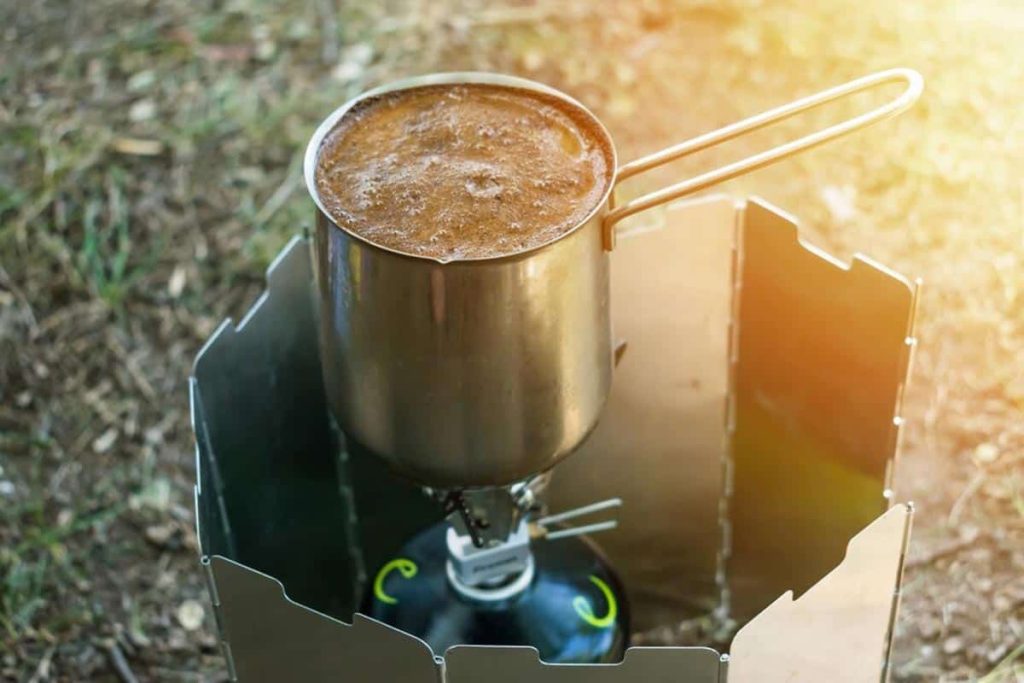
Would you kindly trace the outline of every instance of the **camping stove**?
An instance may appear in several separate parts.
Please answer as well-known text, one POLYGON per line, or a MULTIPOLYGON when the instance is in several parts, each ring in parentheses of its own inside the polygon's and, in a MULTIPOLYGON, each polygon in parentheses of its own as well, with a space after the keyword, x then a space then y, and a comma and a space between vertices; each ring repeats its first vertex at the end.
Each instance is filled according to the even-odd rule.
POLYGON ((421 638, 438 654, 458 645, 518 645, 534 647, 544 661, 562 663, 593 663, 620 661, 629 638, 629 613, 620 581, 595 545, 585 535, 616 528, 612 519, 576 527, 565 526, 570 520, 620 506, 621 499, 611 499, 552 515, 544 514, 541 494, 551 476, 545 473, 506 488, 450 492, 441 496, 428 489, 425 493, 441 501, 450 521, 435 523, 404 544, 395 557, 376 570, 361 602, 361 613, 421 638), (599 615, 587 595, 596 591, 604 607, 599 615), (515 519, 514 529, 488 522, 515 519), (516 512, 510 516, 506 501, 512 501, 516 512))
POLYGON ((780 681, 884 681, 912 509, 892 501, 891 483, 900 422, 899 407, 913 343, 914 284, 863 257, 844 264, 800 240, 793 218, 762 201, 715 197, 668 207, 659 225, 623 232, 612 258, 612 320, 616 338, 627 342, 602 419, 577 452, 554 471, 499 490, 467 489, 462 496, 424 488, 399 476, 334 425, 323 387, 310 241, 294 238, 269 269, 267 291, 237 325, 226 320, 198 354, 190 384, 197 453, 196 511, 201 555, 226 659, 234 681, 584 682, 761 683, 780 681), (716 648, 686 639, 694 623, 717 624, 716 648), (587 536, 602 529, 600 552, 587 536))

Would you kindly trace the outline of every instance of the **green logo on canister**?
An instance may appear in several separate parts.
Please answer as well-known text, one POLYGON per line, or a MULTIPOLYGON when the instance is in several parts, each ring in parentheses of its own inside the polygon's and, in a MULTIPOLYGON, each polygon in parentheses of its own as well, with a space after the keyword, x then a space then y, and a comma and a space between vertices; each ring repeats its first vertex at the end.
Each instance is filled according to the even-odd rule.
POLYGON ((396 558, 383 566, 376 576, 373 587, 375 597, 380 601, 386 604, 393 605, 398 603, 398 599, 391 596, 384 591, 384 583, 388 575, 394 570, 398 570, 404 578, 409 579, 413 578, 418 572, 418 566, 412 561, 405 558, 396 558))
POLYGON ((581 595, 577 596, 572 603, 577 614, 586 623, 596 628, 603 629, 611 627, 615 622, 617 615, 617 601, 610 587, 599 577, 592 575, 588 578, 595 584, 604 596, 607 604, 607 614, 602 617, 597 617, 589 600, 581 595))

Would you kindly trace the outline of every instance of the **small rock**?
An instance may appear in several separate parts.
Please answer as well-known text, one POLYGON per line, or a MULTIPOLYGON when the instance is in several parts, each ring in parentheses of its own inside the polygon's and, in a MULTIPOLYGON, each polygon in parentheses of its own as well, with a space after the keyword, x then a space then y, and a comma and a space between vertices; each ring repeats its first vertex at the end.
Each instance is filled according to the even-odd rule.
POLYGON ((148 508, 160 511, 166 511, 169 507, 171 503, 171 487, 168 479, 160 478, 151 482, 140 491, 129 498, 129 507, 134 510, 138 510, 144 508, 148 508))
POLYGON ((144 98, 133 103, 129 109, 128 115, 130 120, 134 122, 141 122, 151 119, 155 116, 157 108, 155 101, 149 98, 144 98))
POLYGON ((110 450, 117 441, 119 434, 118 429, 111 427, 93 441, 92 448, 96 454, 101 454, 110 450))
POLYGON ((166 525, 155 525, 147 527, 145 533, 146 539, 151 543, 159 547, 166 547, 175 533, 175 526, 168 524, 166 525))
POLYGON ((205 611, 202 605, 196 600, 189 599, 185 601, 178 607, 176 615, 178 620, 182 627, 188 631, 194 631, 199 629, 202 625, 205 615, 205 611))
POLYGON ((163 442, 164 432, 162 428, 158 424, 158 426, 147 428, 144 433, 144 439, 147 444, 154 445, 158 445, 163 442))
POLYGON ((4 480, 0 482, 0 496, 9 497, 15 495, 16 489, 14 483, 10 481, 4 480))
POLYGON ((945 640, 942 647, 943 652, 948 656, 954 655, 962 651, 964 647, 963 639, 957 636, 953 636, 945 640))
POLYGON ((354 44, 345 50, 345 58, 364 65, 368 64, 373 59, 373 48, 371 44, 363 42, 354 44))
POLYGON ((353 81, 363 73, 363 67, 355 63, 346 61, 340 63, 333 69, 331 74, 332 78, 340 83, 347 83, 353 81))
POLYGON ((257 41, 254 55, 258 60, 266 62, 272 60, 277 51, 277 46, 275 41, 267 39, 257 41))
POLYGON ((177 265, 174 269, 168 282, 168 292, 172 298, 179 298, 185 288, 187 276, 186 271, 181 265, 177 265))
POLYGON ((174 587, 177 582, 177 577, 176 573, 169 571, 159 572, 154 585, 157 589, 164 590, 168 590, 174 587))
POLYGON ((263 24, 259 24, 254 27, 251 33, 255 46, 254 55, 258 60, 265 61, 271 60, 277 51, 277 47, 275 42, 272 38, 273 33, 269 25, 263 24))
POLYGON ((984 464, 991 463, 998 459, 1000 452, 998 447, 991 443, 982 443, 976 447, 973 454, 973 458, 978 462, 984 464))
POLYGON ((131 92, 137 92, 149 89, 156 81, 156 72, 152 70, 143 70, 132 75, 128 80, 126 84, 127 90, 131 92))

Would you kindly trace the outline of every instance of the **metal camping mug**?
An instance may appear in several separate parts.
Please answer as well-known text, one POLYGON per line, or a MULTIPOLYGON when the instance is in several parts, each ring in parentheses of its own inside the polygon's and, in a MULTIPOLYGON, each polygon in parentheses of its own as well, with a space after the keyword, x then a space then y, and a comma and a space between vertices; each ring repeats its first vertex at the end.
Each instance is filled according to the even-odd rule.
POLYGON ((741 175, 902 112, 914 103, 924 87, 920 74, 908 69, 893 69, 855 80, 618 166, 611 138, 603 124, 582 104, 555 89, 528 80, 490 73, 444 73, 402 80, 369 91, 342 105, 322 122, 307 146, 304 162, 305 183, 318 208, 314 263, 319 301, 321 357, 329 406, 343 431, 408 478, 437 489, 455 489, 507 485, 546 470, 577 448, 596 425, 610 388, 613 367, 609 301, 609 253, 614 247, 614 226, 623 218, 741 175), (596 134, 604 137, 612 156, 612 175, 605 196, 586 219, 551 242, 523 252, 499 257, 445 262, 383 248, 347 230, 332 219, 317 194, 315 171, 322 142, 346 113, 360 100, 398 90, 428 85, 469 83, 516 87, 556 97, 591 122, 596 134), (622 180, 831 101, 890 82, 904 82, 906 90, 885 105, 817 132, 616 206, 613 191, 622 180))

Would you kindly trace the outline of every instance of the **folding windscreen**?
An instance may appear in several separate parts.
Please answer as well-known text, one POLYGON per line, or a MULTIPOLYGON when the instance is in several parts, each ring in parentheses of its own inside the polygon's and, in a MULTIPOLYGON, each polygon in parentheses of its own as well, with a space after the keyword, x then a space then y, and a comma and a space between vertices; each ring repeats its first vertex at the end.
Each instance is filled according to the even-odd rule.
POLYGON ((355 613, 367 572, 397 550, 410 534, 441 517, 435 506, 364 453, 346 450, 332 426, 322 392, 308 242, 296 238, 270 268, 267 292, 237 327, 226 321, 197 357, 191 388, 198 457, 197 518, 203 558, 226 655, 237 680, 510 682, 659 681, 678 683, 805 681, 875 681, 884 678, 911 509, 891 506, 886 489, 896 448, 899 403, 911 351, 914 289, 906 280, 860 257, 848 267, 801 243, 792 220, 763 202, 716 197, 672 206, 662 228, 623 234, 613 255, 612 307, 616 338, 627 343, 602 422, 579 451, 556 468, 549 501, 553 511, 613 495, 624 499, 619 528, 598 538, 627 585, 637 632, 672 633, 672 625, 704 614, 739 627, 726 655, 705 647, 633 647, 618 665, 547 665, 529 648, 463 646, 435 654, 420 640, 355 613))

